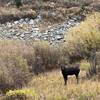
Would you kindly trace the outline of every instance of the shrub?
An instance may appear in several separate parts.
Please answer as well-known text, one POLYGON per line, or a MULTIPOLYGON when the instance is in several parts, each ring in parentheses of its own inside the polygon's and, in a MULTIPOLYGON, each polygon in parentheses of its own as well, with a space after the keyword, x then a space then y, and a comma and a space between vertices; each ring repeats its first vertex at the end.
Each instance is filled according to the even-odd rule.
POLYGON ((84 22, 81 22, 81 24, 75 27, 70 30, 68 35, 66 35, 65 40, 66 38, 66 43, 64 44, 65 52, 67 52, 70 57, 74 59, 75 59, 75 56, 77 60, 79 58, 89 57, 90 55, 90 51, 94 49, 96 50, 100 50, 100 13, 94 13, 94 14, 88 17, 87 18, 84 22))
POLYGON ((0 90, 4 93, 10 89, 21 88, 27 84, 27 83, 30 79, 33 72, 37 74, 49 70, 53 69, 58 68, 58 61, 60 57, 61 54, 59 49, 56 47, 51 46, 48 42, 41 41, 37 42, 26 42, 10 40, 1 40, 0 43, 0 86, 2 86, 2 88, 0 88, 0 90))
POLYGON ((34 43, 33 42, 33 46, 35 53, 36 58, 35 59, 35 67, 32 69, 37 73, 38 72, 42 72, 48 70, 57 68, 57 66, 60 55, 59 49, 50 45, 48 42, 43 41, 39 41, 34 43))
POLYGON ((37 100, 37 96, 38 97, 36 93, 33 89, 29 89, 25 88, 27 89, 13 90, 15 91, 9 90, 6 94, 6 100, 16 100, 14 99, 21 100, 37 100))
POLYGON ((24 43, 19 41, 15 41, 9 40, 10 41, 4 40, 2 41, 1 39, 0 44, 0 84, 3 84, 4 88, 5 89, 1 89, 5 91, 7 88, 7 84, 9 89, 10 85, 11 85, 16 88, 20 88, 27 83, 30 78, 31 74, 30 76, 30 72, 32 65, 32 64, 34 61, 34 51, 32 47, 24 43))
POLYGON ((20 6, 22 6, 22 4, 21 0, 15 0, 16 5, 19 9, 20 6))

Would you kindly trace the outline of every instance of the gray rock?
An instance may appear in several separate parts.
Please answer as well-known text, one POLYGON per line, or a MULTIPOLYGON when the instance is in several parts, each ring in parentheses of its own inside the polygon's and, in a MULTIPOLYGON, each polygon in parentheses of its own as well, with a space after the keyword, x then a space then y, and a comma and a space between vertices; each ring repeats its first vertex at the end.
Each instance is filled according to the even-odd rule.
POLYGON ((33 38, 34 36, 35 35, 31 35, 30 38, 33 38))
POLYGON ((60 40, 64 38, 64 37, 60 35, 56 35, 55 38, 58 40, 60 40))
POLYGON ((39 32, 35 31, 31 33, 33 34, 31 35, 35 36, 39 35, 39 32))
POLYGON ((17 36, 13 36, 13 39, 18 39, 18 37, 17 36))
POLYGON ((24 21, 24 19, 20 19, 19 22, 19 23, 23 23, 24 21))
POLYGON ((0 31, 2 31, 2 27, 0 27, 0 31))
POLYGON ((30 19, 29 24, 32 25, 34 24, 34 20, 32 19, 30 19))
POLYGON ((21 33, 17 33, 16 36, 20 36, 21 33))
MULTIPOLYGON (((41 15, 37 15, 39 16, 37 18, 33 20, 34 19, 25 18, 27 19, 21 19, 17 21, 15 21, 11 23, 12 22, 8 22, 5 24, 0 24, 0 39, 5 39, 3 38, 7 39, 5 38, 10 39, 18 39, 28 41, 26 40, 33 39, 37 39, 44 40, 50 42, 50 44, 60 43, 64 42, 64 38, 65 32, 69 30, 69 28, 79 24, 79 21, 80 17, 75 16, 68 20, 67 20, 64 22, 57 25, 49 26, 45 31, 41 33, 39 29, 40 28, 36 26, 42 19, 41 15), (23 26, 24 24, 25 26, 25 27, 23 26)), ((50 16, 55 16, 57 15, 53 12, 49 12, 50 16)))
POLYGON ((19 21, 14 21, 14 24, 19 24, 19 21))
POLYGON ((25 22, 29 22, 30 19, 29 18, 25 18, 25 22))
POLYGON ((21 34, 20 36, 21 38, 25 37, 25 34, 21 34))
POLYGON ((35 31, 39 31, 39 28, 35 27, 37 28, 34 28, 35 31))
POLYGON ((12 27, 11 23, 7 22, 7 27, 10 28, 12 27))

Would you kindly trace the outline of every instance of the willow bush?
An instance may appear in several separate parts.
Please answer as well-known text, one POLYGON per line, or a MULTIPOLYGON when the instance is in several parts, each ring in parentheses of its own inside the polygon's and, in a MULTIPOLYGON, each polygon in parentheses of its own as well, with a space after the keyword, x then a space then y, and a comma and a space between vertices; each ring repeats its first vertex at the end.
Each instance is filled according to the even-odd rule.
POLYGON ((9 89, 20 88, 21 88, 27 84, 27 82, 29 82, 31 78, 34 73, 38 73, 45 72, 45 71, 57 68, 59 66, 57 66, 60 55, 59 49, 50 45, 48 42, 41 41, 35 42, 28 42, 9 40, 1 40, 0 43, 0 91, 5 92, 9 90, 9 89))
POLYGON ((80 58, 89 57, 90 55, 90 51, 94 49, 95 50, 100 50, 100 13, 93 13, 92 15, 88 16, 86 20, 80 23, 78 26, 71 28, 68 34, 66 34, 65 39, 66 39, 66 43, 64 45, 64 49, 65 47, 64 51, 67 52, 70 57, 73 57, 73 60, 76 56, 76 58, 80 58))
POLYGON ((49 44, 48 42, 44 41, 38 41, 33 43, 33 47, 35 52, 35 58, 36 56, 35 61, 35 65, 33 67, 34 72, 38 73, 41 72, 47 71, 48 70, 55 69, 59 66, 58 65, 57 66, 60 55, 59 48, 54 47, 49 44))
POLYGON ((0 43, 0 86, 3 86, 1 87, 0 87, 0 91, 7 92, 5 91, 11 88, 20 88, 26 84, 30 79, 31 77, 30 78, 31 74, 30 71, 32 67, 32 63, 30 62, 34 62, 34 51, 32 47, 31 46, 19 41, 7 40, 1 40, 0 43))

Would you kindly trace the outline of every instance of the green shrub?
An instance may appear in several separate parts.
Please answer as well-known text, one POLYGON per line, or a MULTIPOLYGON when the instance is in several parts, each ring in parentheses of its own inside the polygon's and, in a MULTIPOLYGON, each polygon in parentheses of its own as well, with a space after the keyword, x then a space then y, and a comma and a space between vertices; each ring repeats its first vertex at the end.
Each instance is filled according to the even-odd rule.
POLYGON ((16 5, 19 9, 20 6, 22 6, 22 2, 21 1, 23 0, 15 0, 16 5))

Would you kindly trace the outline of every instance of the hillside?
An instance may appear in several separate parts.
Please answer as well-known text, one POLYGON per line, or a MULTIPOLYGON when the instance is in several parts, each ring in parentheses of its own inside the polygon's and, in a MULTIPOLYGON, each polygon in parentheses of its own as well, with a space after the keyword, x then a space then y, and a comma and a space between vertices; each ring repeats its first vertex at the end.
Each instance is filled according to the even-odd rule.
POLYGON ((100 100, 100 0, 0 0, 0 100, 100 100))
MULTIPOLYGON (((64 33, 72 27, 79 24, 80 22, 84 20, 87 14, 91 14, 94 10, 98 11, 99 10, 98 6, 94 6, 92 5, 93 3, 89 1, 85 1, 85 3, 81 2, 82 1, 78 2, 71 1, 73 2, 67 1, 60 1, 58 0, 54 1, 50 0, 44 1, 36 0, 33 2, 32 0, 28 1, 23 1, 23 6, 22 6, 19 8, 16 7, 15 2, 9 1, 2 1, 2 3, 0 11, 0 21, 1 25, 0 30, 1 33, 0 38, 3 39, 10 39, 29 40, 34 40, 32 39, 38 40, 36 39, 48 41, 52 44, 62 42, 64 42, 64 33)), ((98 4, 100 4, 95 1, 96 5, 98 4)))

